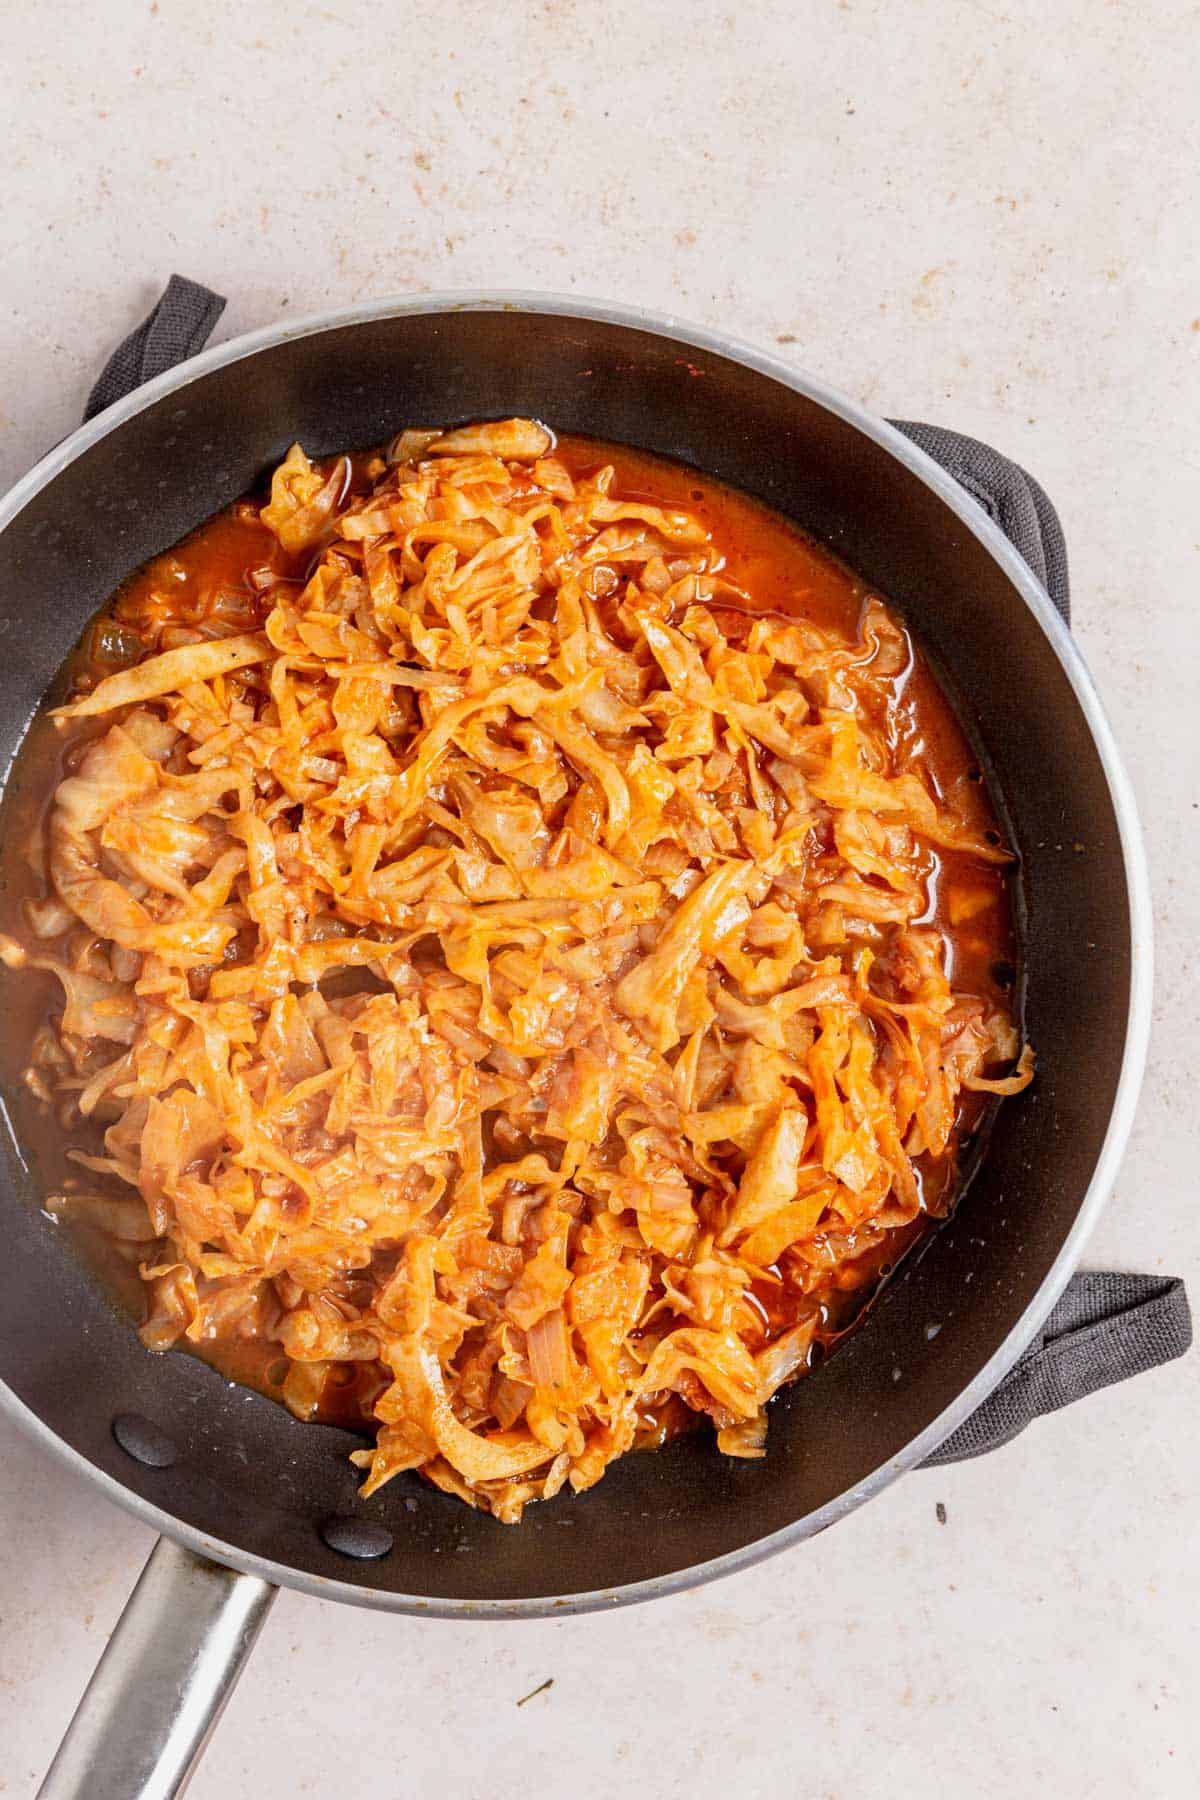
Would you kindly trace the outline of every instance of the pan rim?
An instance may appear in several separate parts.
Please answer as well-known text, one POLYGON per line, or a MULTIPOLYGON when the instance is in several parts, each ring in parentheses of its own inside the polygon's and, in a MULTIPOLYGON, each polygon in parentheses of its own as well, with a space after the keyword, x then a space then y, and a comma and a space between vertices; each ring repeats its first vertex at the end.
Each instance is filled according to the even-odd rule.
POLYGON ((149 382, 81 426, 46 455, 0 499, 0 531, 4 531, 30 501, 88 449, 146 408, 213 371, 296 339, 396 317, 478 311, 564 317, 634 329, 733 361, 801 395, 871 439, 934 492, 998 564, 1040 627, 1069 682, 1099 755, 1113 808, 1127 885, 1131 950, 1129 1001, 1120 1073, 1105 1137, 1079 1211, 1044 1281, 1022 1315, 972 1381, 904 1450, 824 1507, 734 1551, 660 1577, 577 1594, 500 1600, 430 1598, 331 1579, 251 1554, 193 1527, 124 1486, 59 1437, 1 1381, 0 1410, 66 1466, 155 1530, 194 1551, 244 1573, 321 1598, 382 1610, 427 1617, 516 1619, 586 1613, 666 1596, 741 1571, 839 1521, 926 1457, 978 1407, 1026 1349, 1065 1287, 1112 1188, 1131 1131, 1148 1053, 1153 975, 1152 909, 1148 869, 1133 789, 1097 691, 1073 637, 1023 559, 986 513, 939 465, 891 425, 810 374, 731 334, 633 305, 553 292, 497 290, 488 292, 454 291, 383 298, 263 327, 214 346, 149 382))

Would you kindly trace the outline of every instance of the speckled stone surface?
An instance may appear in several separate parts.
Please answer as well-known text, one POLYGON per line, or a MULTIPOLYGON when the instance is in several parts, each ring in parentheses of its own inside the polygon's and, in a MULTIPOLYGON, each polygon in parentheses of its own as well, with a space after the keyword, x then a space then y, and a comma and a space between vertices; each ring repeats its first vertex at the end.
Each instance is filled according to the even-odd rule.
MULTIPOLYGON (((428 288, 525 285, 616 297, 722 326, 782 352, 880 411, 945 423, 991 440, 1035 471, 1059 504, 1072 548, 1076 630, 1127 752, 1154 861, 1160 978, 1150 1073, 1129 1158, 1087 1255, 1090 1264, 1189 1273, 1199 1295, 1195 943, 1200 924, 1197 591, 1200 562, 1200 290, 1196 6, 1162 0, 851 3, 590 3, 352 7, 343 0, 61 5, 45 17, 10 0, 1 7, 7 77, 0 476, 10 480, 74 424, 93 373, 175 268, 230 294, 220 335, 370 296, 428 288)), ((906 1795, 1179 1797, 1196 1793, 1200 1644, 1198 1370, 1195 1357, 1043 1422, 992 1459, 907 1479, 833 1531, 741 1577, 628 1614, 512 1625, 434 1623, 365 1614, 284 1593, 190 1792, 199 1800, 356 1794, 356 1800, 552 1794, 872 1800, 906 1795)), ((31 1795, 150 1545, 149 1535, 2 1425, 0 1440, 0 1794, 31 1795)))

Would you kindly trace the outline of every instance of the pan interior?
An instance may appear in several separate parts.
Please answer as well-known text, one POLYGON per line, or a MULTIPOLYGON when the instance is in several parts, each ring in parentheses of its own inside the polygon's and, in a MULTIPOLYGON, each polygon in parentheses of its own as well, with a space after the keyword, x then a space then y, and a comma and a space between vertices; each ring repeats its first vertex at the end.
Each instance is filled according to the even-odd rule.
POLYGON ((520 1528, 503 1527, 407 1476, 360 1503, 346 1433, 308 1426, 184 1356, 150 1357, 37 1208, 37 1184, 10 1129, 0 1143, 6 1234, 0 1376, 57 1437, 127 1490, 238 1557, 283 1565, 278 1577, 345 1583, 385 1605, 548 1602, 671 1578, 786 1529, 824 1526, 960 1396, 1024 1315, 1075 1224, 1101 1153, 1121 1073, 1131 978, 1130 903, 1118 827, 1100 752, 1063 666, 1004 569, 947 503, 870 435, 813 396, 724 354, 611 320, 511 309, 398 313, 293 337, 216 367, 153 402, 67 464, 0 533, 0 763, 8 768, 32 714, 86 621, 127 573, 249 487, 298 437, 313 454, 381 441, 401 425, 523 413, 690 463, 793 517, 872 583, 905 615, 944 676, 1008 812, 1006 824, 1020 850, 1026 1024, 1039 1053, 1039 1080, 1002 1110, 985 1160, 954 1218, 890 1287, 827 1369, 776 1400, 766 1460, 734 1464, 699 1433, 613 1466, 597 1490, 529 1509, 520 1528), (356 1562, 325 1545, 319 1524, 349 1512, 386 1524, 395 1548, 379 1561, 356 1562), (168 1432, 178 1453, 170 1467, 151 1468, 127 1454, 111 1434, 114 1417, 139 1413, 168 1432))

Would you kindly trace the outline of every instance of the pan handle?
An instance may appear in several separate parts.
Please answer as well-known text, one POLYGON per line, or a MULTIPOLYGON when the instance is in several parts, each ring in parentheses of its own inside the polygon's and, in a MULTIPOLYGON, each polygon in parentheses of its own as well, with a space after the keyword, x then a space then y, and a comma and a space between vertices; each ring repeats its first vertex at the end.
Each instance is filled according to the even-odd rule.
POLYGON ((248 1657, 278 1591, 263 1579, 234 1571, 161 1537, 149 1558, 95 1670, 39 1791, 39 1800, 170 1800, 184 1791, 248 1657))

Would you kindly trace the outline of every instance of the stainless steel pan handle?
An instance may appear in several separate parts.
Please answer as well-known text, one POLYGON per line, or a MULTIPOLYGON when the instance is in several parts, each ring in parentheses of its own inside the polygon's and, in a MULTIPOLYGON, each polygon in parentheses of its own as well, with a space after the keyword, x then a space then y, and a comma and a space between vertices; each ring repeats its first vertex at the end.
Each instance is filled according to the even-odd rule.
POLYGON ((39 1800, 170 1800, 184 1791, 256 1640, 278 1590, 259 1577, 239 1573, 161 1538, 152 1552, 89 1683, 39 1791, 39 1800))

